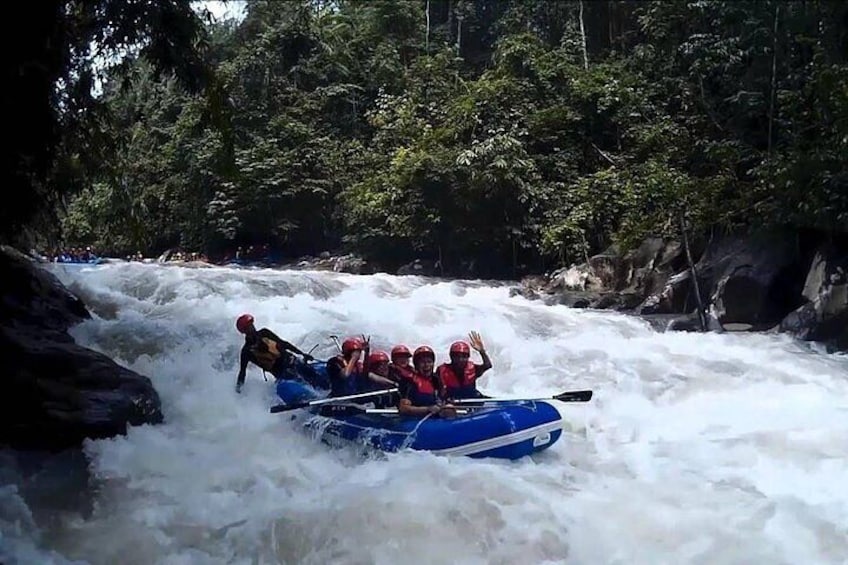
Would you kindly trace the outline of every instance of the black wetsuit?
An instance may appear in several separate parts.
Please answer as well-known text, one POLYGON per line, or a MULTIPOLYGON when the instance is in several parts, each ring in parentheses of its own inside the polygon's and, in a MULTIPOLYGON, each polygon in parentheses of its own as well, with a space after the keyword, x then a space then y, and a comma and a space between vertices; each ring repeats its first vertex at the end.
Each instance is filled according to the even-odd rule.
POLYGON ((267 328, 261 328, 252 336, 246 336, 240 355, 240 368, 237 380, 237 385, 242 385, 245 378, 248 363, 252 362, 267 371, 273 374, 276 379, 295 377, 290 371, 293 363, 293 356, 291 352, 305 356, 304 352, 292 344, 282 339, 267 328), (275 345, 278 353, 273 352, 268 340, 275 345))

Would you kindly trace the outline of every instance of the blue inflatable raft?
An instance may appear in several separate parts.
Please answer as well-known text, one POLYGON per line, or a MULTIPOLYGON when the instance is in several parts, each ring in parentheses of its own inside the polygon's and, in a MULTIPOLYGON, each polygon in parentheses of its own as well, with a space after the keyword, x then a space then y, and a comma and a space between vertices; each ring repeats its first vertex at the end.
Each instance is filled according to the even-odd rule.
MULTIPOLYGON (((357 404, 354 413, 346 414, 343 408, 336 413, 327 411, 317 406, 293 412, 308 431, 329 444, 352 443, 390 452, 408 449, 429 451, 440 455, 458 455, 479 458, 486 457, 516 459, 547 449, 558 441, 566 423, 560 410, 565 405, 555 400, 517 400, 468 409, 468 413, 451 419, 403 416, 395 413, 367 413, 362 404, 357 404)), ((277 382, 277 395, 287 405, 324 397, 326 393, 299 380, 282 380, 277 382)), ((325 375, 323 363, 313 363, 308 365, 312 373, 325 375)), ((370 398, 354 401, 364 403, 375 400, 370 398)), ((312 377, 303 380, 314 381, 312 377)))

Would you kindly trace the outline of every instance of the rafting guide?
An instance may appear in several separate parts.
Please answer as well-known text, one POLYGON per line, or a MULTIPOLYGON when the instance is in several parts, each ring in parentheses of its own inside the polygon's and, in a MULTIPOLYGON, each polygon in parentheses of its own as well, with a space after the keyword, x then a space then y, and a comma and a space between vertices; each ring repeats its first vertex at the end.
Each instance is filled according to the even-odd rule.
POLYGON ((240 369, 237 377, 236 392, 240 393, 244 383, 248 363, 251 362, 262 368, 263 372, 268 371, 277 379, 291 379, 297 376, 293 371, 294 358, 292 353, 301 355, 306 362, 314 359, 310 354, 302 351, 294 345, 282 339, 268 328, 256 329, 254 323, 254 317, 250 314, 242 314, 236 321, 236 329, 245 336, 245 341, 240 353, 240 369))

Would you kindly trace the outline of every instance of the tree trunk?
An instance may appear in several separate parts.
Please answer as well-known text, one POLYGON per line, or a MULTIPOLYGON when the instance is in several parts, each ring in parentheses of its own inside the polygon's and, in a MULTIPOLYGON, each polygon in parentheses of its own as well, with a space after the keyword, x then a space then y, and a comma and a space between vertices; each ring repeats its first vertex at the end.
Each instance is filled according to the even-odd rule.
POLYGON ((426 27, 425 38, 425 52, 429 55, 429 46, 430 24, 430 1, 428 0, 426 1, 425 12, 426 27))
POLYGON ((584 63, 584 69, 588 71, 588 59, 587 48, 586 35, 584 21, 584 5, 583 0, 580 0, 579 5, 579 18, 580 28, 582 43, 582 48, 584 63))
POLYGON ((698 316, 702 331, 706 332, 707 326, 706 313, 702 302, 700 290, 697 278, 697 274, 690 250, 685 223, 684 213, 681 209, 679 217, 681 236, 689 268, 696 300, 698 316))
POLYGON ((581 230, 581 237, 582 245, 581 245, 586 266, 589 267, 590 265, 589 257, 588 253, 589 245, 585 237, 585 233, 581 230))
POLYGON ((449 37, 449 43, 452 43, 453 37, 452 38, 453 30, 453 23, 454 13, 453 0, 448 0, 447 28, 449 37))
POLYGON ((773 142, 773 129, 775 109, 776 87, 776 61, 778 41, 777 37, 779 17, 779 4, 775 3, 774 15, 773 38, 773 50, 772 65, 771 86, 769 110, 768 137, 768 149, 767 154, 769 159, 771 158, 773 142))
POLYGON ((517 249, 515 237, 512 233, 510 237, 511 238, 512 254, 512 273, 513 279, 517 279, 517 249))

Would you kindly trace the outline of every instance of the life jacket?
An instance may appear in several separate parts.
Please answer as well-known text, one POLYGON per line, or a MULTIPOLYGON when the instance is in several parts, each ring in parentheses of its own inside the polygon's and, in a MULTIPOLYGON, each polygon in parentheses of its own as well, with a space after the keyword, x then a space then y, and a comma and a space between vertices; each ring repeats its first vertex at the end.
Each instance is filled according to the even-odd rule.
POLYGON ((461 374, 457 375, 450 363, 444 363, 438 367, 437 372, 442 383, 445 388, 445 393, 448 398, 460 399, 465 398, 475 398, 480 395, 476 388, 476 381, 477 377, 475 364, 468 360, 461 374))
POLYGON ((265 350, 259 347, 260 340, 250 346, 250 350, 255 360, 256 364, 266 371, 272 371, 276 362, 282 355, 275 341, 265 337, 259 338, 266 346, 265 350))
POLYGON ((410 371, 408 376, 404 377, 411 386, 408 391, 408 398, 413 406, 430 406, 437 403, 438 397, 438 392, 432 378, 424 376, 416 371, 410 371))
POLYGON ((409 365, 404 366, 400 366, 393 364, 389 364, 389 378, 398 381, 405 379, 411 379, 413 375, 414 371, 413 367, 409 365))
MULTIPOLYGON (((357 393, 358 385, 362 382, 363 366, 361 362, 357 363, 351 374, 346 377, 342 375, 342 379, 335 379, 331 384, 331 390, 330 395, 331 397, 352 395, 357 393)), ((336 357, 341 363, 342 373, 347 362, 341 355, 336 357)))

